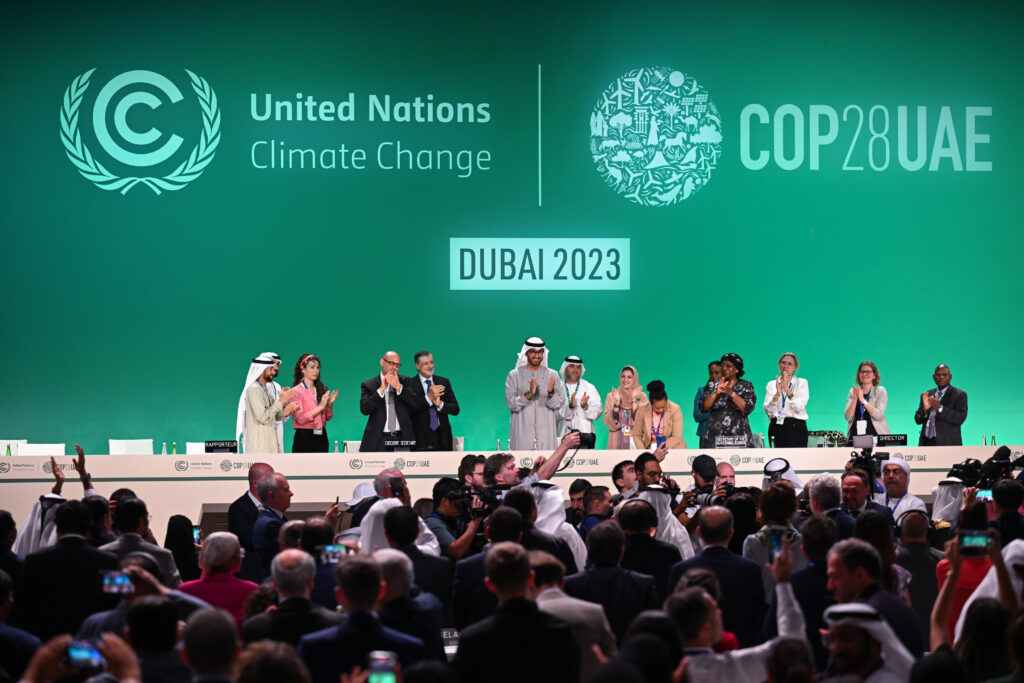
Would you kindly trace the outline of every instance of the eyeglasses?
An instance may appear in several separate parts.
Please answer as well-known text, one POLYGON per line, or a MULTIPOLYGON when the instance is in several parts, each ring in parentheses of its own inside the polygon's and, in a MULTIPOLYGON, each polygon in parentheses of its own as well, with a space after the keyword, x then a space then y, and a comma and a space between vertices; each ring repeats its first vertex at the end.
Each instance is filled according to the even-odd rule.
POLYGON ((860 374, 864 374, 873 375, 874 371, 870 369, 862 369, 864 370, 860 370, 860 374))
POLYGON ((385 359, 384 358, 384 362, 391 366, 395 367, 396 368, 400 368, 402 363, 398 363, 385 359))

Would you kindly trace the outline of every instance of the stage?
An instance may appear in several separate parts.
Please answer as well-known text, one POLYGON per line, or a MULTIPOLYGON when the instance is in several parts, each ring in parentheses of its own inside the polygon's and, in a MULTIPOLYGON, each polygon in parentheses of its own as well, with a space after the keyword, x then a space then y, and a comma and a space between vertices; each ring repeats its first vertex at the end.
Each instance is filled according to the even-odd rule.
MULTIPOLYGON (((442 476, 454 476, 464 452, 387 453, 146 455, 88 455, 87 467, 99 494, 108 497, 116 488, 129 487, 148 504, 154 535, 162 542, 169 516, 182 513, 198 524, 203 503, 229 503, 245 492, 248 467, 254 462, 266 462, 288 477, 294 494, 293 505, 323 503, 324 509, 337 498, 347 502, 357 484, 372 480, 376 474, 387 467, 398 467, 405 474, 413 501, 430 497, 433 484, 442 476)), ((723 449, 708 451, 693 449, 670 451, 662 468, 684 487, 691 484, 689 462, 700 452, 710 453, 716 460, 728 462, 736 468, 737 485, 761 485, 763 464, 774 457, 786 458, 803 481, 820 472, 841 473, 851 453, 849 448, 805 449, 723 449)), ((11 511, 20 529, 34 502, 52 488, 53 480, 49 456, 17 456, 0 459, 0 508, 11 511)), ((907 461, 911 465, 910 492, 927 497, 953 464, 971 457, 985 462, 996 450, 991 447, 892 447, 888 452, 907 461)), ((576 477, 611 487, 610 473, 615 463, 636 457, 641 451, 578 451, 569 465, 554 478, 565 490, 576 477)), ((69 499, 81 497, 82 490, 70 455, 57 458, 66 478, 62 494, 69 499)), ((514 453, 518 465, 530 467, 541 452, 519 451, 514 453)), ((1010 446, 1014 458, 1021 455, 1024 447, 1010 446)))

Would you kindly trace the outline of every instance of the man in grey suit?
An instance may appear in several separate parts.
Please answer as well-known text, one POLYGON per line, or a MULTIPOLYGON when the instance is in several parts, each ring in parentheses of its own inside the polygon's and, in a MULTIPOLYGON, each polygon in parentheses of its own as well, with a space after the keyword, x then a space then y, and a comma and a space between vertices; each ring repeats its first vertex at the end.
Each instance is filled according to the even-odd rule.
POLYGON ((581 683, 589 680, 592 673, 600 666, 592 647, 597 644, 606 656, 611 657, 616 653, 616 641, 602 607, 597 604, 568 596, 564 591, 564 565, 555 557, 545 551, 529 551, 530 565, 534 573, 533 596, 540 610, 561 618, 570 624, 580 647, 580 679, 581 683))
POLYGON ((175 588, 182 582, 172 552, 143 539, 149 534, 149 514, 144 502, 136 498, 130 498, 120 502, 115 512, 116 523, 123 534, 116 540, 100 547, 100 549, 114 554, 118 559, 122 559, 130 553, 140 551, 150 554, 157 562, 163 576, 163 584, 170 588, 175 588))

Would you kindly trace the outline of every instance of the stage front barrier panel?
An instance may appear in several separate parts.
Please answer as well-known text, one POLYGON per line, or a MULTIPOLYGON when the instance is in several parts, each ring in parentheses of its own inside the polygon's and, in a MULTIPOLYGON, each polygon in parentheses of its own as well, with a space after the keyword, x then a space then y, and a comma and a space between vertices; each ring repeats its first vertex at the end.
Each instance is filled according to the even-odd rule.
MULTIPOLYGON (((266 462, 289 477, 297 519, 324 512, 336 498, 347 502, 358 484, 371 481, 384 468, 397 467, 405 473, 412 500, 431 497, 432 486, 440 476, 455 476, 463 452, 355 453, 279 454, 87 455, 87 468, 100 495, 106 496, 119 487, 129 487, 147 503, 155 536, 162 542, 169 516, 182 513, 197 523, 205 506, 203 528, 227 529, 214 519, 247 489, 247 470, 253 462, 266 462)), ((851 454, 850 448, 810 448, 806 449, 764 449, 672 450, 662 464, 663 470, 684 486, 691 485, 690 464, 698 453, 709 453, 718 461, 733 464, 739 486, 761 486, 764 464, 773 458, 785 457, 803 481, 820 472, 841 473, 851 454)), ((0 457, 0 507, 11 512, 20 528, 36 500, 51 489, 53 478, 49 456, 23 456, 15 458, 0 457)), ((984 462, 995 452, 993 447, 973 446, 965 447, 893 447, 886 451, 911 465, 910 492, 925 497, 954 464, 973 457, 984 462)), ((641 451, 580 450, 572 456, 570 464, 553 478, 565 490, 575 478, 585 478, 593 484, 611 486, 610 473, 616 462, 635 458, 641 451)), ((64 496, 74 498, 83 494, 71 456, 60 456, 57 463, 65 473, 64 496)), ((531 467, 542 451, 513 451, 517 465, 531 467)), ((1024 446, 1009 446, 1014 458, 1024 454, 1024 446)))

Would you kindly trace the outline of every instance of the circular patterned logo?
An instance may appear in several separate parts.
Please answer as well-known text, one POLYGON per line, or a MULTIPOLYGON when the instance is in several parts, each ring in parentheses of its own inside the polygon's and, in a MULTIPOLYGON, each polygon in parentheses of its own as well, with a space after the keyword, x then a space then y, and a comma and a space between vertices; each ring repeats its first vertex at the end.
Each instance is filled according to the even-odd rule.
POLYGON ((741 457, 738 455, 734 455, 730 457, 730 462, 734 467, 740 465, 742 461, 741 457))
POLYGON ((692 465, 694 461, 696 456, 690 455, 691 456, 687 456, 687 464, 692 465))
POLYGON ((188 462, 183 460, 178 460, 180 461, 176 461, 174 466, 177 471, 182 472, 186 471, 188 468, 188 462))
POLYGON ((49 460, 43 461, 42 467, 43 471, 49 474, 53 472, 52 464, 49 460))
POLYGON ((663 206, 677 203, 689 198, 708 182, 721 154, 722 126, 719 112, 707 93, 694 78, 676 70, 659 66, 635 69, 618 78, 602 94, 590 116, 590 151, 600 174, 611 187, 635 203, 647 206, 663 206))
POLYGON ((9 472, 11 468, 10 464, 6 462, 0 462, 0 473, 5 474, 9 472))
POLYGON ((521 467, 532 468, 534 461, 533 457, 523 456, 520 461, 521 467))
POLYGON ((351 469, 357 470, 362 468, 363 464, 362 460, 357 458, 353 458, 355 459, 350 460, 349 465, 351 469))
POLYGON ((226 473, 232 471, 232 464, 230 460, 224 460, 220 462, 220 469, 226 473))
POLYGON ((393 460, 393 467, 400 470, 404 468, 407 462, 402 458, 398 457, 393 460))

